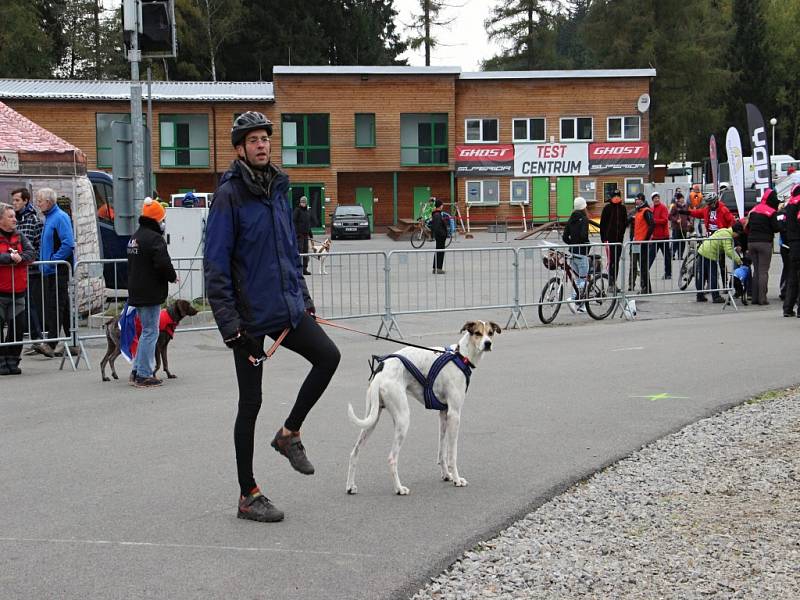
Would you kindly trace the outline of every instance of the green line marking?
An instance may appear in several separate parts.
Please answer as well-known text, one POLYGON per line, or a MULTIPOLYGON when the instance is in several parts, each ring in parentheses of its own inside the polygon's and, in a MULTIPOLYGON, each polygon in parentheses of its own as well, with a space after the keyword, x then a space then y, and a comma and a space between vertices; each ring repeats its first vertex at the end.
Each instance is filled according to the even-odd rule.
POLYGON ((632 398, 642 398, 650 400, 652 402, 657 400, 672 399, 689 399, 689 397, 681 396, 675 396, 668 393, 660 393, 658 394, 647 395, 641 396, 629 396, 632 398))

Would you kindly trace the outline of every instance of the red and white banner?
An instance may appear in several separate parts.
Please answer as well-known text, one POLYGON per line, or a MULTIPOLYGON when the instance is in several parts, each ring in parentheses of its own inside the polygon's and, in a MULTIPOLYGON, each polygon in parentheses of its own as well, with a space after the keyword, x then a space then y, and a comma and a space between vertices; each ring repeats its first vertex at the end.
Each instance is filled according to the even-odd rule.
POLYGON ((588 163, 588 143, 543 143, 541 144, 516 144, 514 156, 514 176, 519 177, 544 176, 577 176, 589 174, 588 163))
POLYGON ((465 145, 456 147, 456 155, 455 176, 464 177, 480 175, 508 176, 513 175, 514 161, 514 145, 485 145, 465 145))
POLYGON ((647 173, 649 169, 649 145, 645 142, 610 142, 606 143, 589 143, 589 171, 591 175, 622 173, 647 173))

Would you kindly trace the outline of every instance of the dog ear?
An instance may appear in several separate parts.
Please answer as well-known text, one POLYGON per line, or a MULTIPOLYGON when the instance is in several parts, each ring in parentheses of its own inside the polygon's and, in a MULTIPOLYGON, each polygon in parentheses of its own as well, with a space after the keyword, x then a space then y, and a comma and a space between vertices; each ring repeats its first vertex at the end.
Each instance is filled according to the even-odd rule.
POLYGON ((476 324, 474 321, 470 321, 465 323, 460 331, 461 332, 467 331, 471 334, 474 333, 474 329, 476 324))
POLYGON ((500 327, 497 323, 493 322, 490 321, 489 324, 491 328, 494 332, 498 334, 502 333, 502 331, 500 327))

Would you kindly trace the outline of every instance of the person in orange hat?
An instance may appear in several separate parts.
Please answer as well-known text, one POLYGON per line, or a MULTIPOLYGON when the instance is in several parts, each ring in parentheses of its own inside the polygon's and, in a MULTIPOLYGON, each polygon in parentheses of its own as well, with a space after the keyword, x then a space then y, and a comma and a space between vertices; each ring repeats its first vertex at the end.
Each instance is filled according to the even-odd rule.
POLYGON ((146 388, 161 385, 162 381, 154 377, 156 343, 159 335, 159 318, 162 303, 166 300, 168 293, 168 283, 177 281, 177 275, 172 264, 164 238, 166 209, 158 202, 147 196, 144 201, 137 231, 132 235, 127 247, 128 273, 128 305, 135 307, 142 326, 130 381, 135 387, 146 388))

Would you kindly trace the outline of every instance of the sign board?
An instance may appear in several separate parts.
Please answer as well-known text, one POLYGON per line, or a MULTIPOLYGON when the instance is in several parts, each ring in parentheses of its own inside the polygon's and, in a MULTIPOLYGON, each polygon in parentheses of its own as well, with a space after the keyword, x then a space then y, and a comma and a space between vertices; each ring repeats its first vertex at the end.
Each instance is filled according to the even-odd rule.
POLYGON ((19 173, 19 157, 17 152, 11 151, 0 150, 0 172, 5 173, 19 173))
POLYGON ((589 162, 588 153, 589 143, 544 143, 540 144, 514 144, 514 176, 519 177, 544 176, 577 176, 589 174, 589 162))
POLYGON ((609 142, 607 143, 595 143, 589 144, 589 171, 591 175, 620 174, 636 173, 641 174, 649 173, 649 144, 645 142, 609 142))
POLYGON ((514 145, 488 145, 482 144, 480 145, 465 145, 456 147, 456 161, 455 176, 460 177, 480 175, 509 176, 513 174, 514 166, 514 145))

